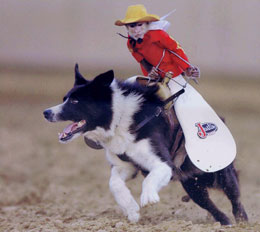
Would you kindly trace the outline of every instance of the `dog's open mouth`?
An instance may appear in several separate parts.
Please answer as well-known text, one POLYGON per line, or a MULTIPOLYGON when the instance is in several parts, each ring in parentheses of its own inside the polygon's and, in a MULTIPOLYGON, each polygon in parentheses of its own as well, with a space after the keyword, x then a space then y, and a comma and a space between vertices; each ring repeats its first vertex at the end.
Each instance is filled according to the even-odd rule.
POLYGON ((74 135, 82 131, 82 130, 86 124, 86 121, 84 120, 80 120, 82 121, 72 123, 65 128, 64 128, 63 132, 59 133, 59 140, 63 142, 67 141, 73 137, 73 135, 74 135))

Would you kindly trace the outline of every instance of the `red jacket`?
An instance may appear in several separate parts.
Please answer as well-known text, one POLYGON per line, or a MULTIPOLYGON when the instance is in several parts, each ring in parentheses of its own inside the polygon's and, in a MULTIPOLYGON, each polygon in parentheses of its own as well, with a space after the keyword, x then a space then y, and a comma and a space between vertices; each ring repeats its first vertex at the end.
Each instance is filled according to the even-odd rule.
MULTIPOLYGON (((147 61, 156 68, 162 57, 164 49, 168 49, 176 53, 184 59, 188 61, 187 57, 180 45, 163 30, 150 30, 145 34, 142 42, 137 44, 133 47, 130 42, 130 37, 128 40, 127 45, 134 58, 140 63, 143 59, 147 61)), ((166 50, 164 58, 160 64, 159 69, 163 70, 164 72, 171 71, 173 72, 173 77, 175 77, 182 73, 186 69, 190 66, 173 54, 166 50)), ((144 67, 140 64, 143 73, 146 77, 148 74, 144 67)), ((164 78, 164 73, 160 73, 164 78)))

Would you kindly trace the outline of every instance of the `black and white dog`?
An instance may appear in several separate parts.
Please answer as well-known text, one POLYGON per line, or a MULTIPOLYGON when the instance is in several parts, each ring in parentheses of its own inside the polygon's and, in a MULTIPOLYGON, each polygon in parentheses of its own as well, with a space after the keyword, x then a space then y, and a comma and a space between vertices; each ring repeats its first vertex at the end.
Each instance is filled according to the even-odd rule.
MULTIPOLYGON (((113 71, 109 71, 98 76, 91 81, 87 81, 79 72, 77 64, 75 70, 75 82, 73 87, 65 96, 62 104, 55 106, 44 111, 45 118, 50 122, 67 121, 74 122, 66 127, 59 137, 60 142, 66 143, 82 135, 102 145, 106 152, 107 159, 111 165, 110 189, 116 201, 131 222, 137 222, 140 216, 139 211, 139 206, 131 194, 125 183, 128 180, 134 178, 140 169, 145 176, 142 186, 140 201, 141 207, 158 202, 160 199, 158 193, 162 187, 166 186, 172 179, 179 179, 191 199, 203 208, 209 211, 217 221, 224 225, 231 224, 229 218, 217 208, 209 198, 207 187, 217 187, 223 190, 232 203, 233 213, 237 221, 247 221, 247 215, 240 201, 240 194, 237 175, 233 164, 222 170, 214 173, 205 173, 197 169, 186 156, 180 167, 176 167, 172 159, 170 152, 174 137, 169 128, 169 123, 162 114, 155 117, 138 130, 135 129, 144 119, 149 117, 156 112, 157 108, 162 106, 163 102, 156 94, 158 86, 145 87, 135 83, 121 82, 114 79, 113 71)), ((179 148, 184 142, 184 137, 179 143, 179 148)))

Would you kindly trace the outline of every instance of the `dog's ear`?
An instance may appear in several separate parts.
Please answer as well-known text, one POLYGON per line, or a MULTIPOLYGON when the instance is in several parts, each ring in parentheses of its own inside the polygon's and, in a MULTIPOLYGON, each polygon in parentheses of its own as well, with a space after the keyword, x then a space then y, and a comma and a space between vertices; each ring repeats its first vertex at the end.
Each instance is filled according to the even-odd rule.
POLYGON ((83 85, 87 83, 88 81, 83 77, 79 71, 79 68, 77 63, 76 62, 75 69, 75 79, 74 86, 81 85, 83 85))
POLYGON ((113 70, 110 70, 97 76, 93 81, 93 83, 94 83, 100 86, 100 85, 105 86, 106 86, 106 87, 111 85, 111 84, 114 79, 114 74, 113 70))

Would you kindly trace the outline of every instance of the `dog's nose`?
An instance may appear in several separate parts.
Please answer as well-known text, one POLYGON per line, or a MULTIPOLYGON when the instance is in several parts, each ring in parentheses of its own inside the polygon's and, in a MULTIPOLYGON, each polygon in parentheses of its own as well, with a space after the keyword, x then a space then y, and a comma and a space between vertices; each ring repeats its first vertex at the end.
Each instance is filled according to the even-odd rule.
POLYGON ((48 109, 43 112, 44 116, 47 120, 51 120, 51 119, 53 115, 52 110, 48 109))

